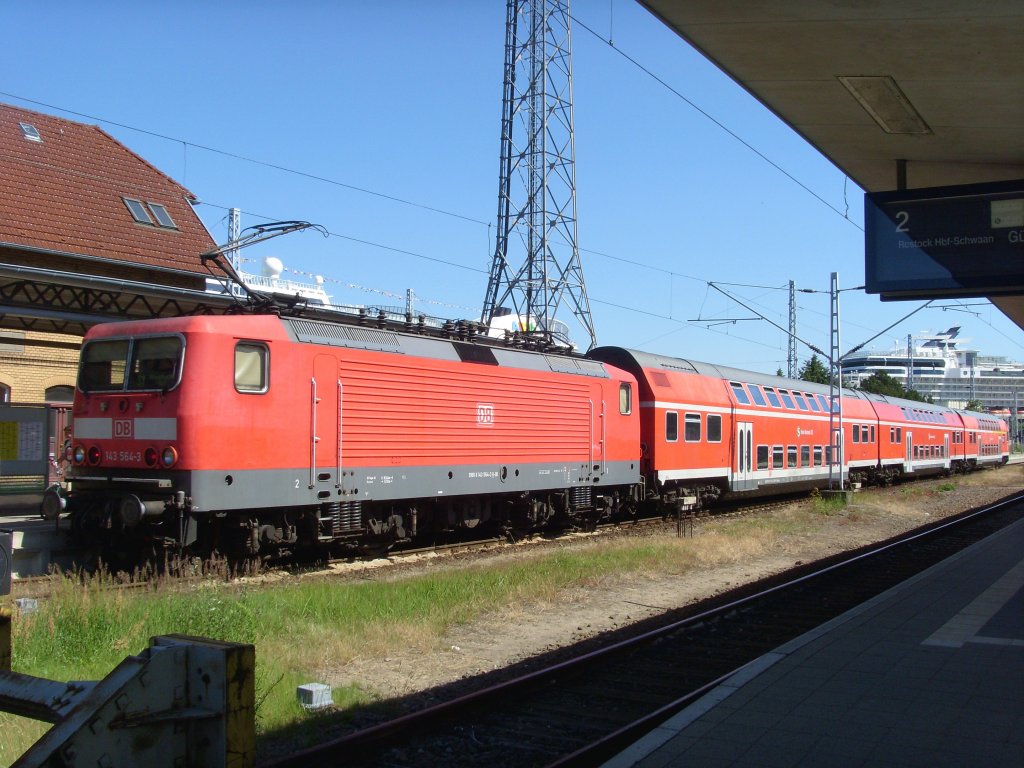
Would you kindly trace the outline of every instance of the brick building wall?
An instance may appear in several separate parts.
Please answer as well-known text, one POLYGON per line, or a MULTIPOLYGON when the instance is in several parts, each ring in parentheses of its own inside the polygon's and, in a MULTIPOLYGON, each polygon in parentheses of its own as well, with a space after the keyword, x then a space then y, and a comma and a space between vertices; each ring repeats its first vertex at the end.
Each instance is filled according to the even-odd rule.
POLYGON ((14 403, 33 404, 47 403, 47 390, 56 387, 74 387, 79 356, 77 348, 81 341, 80 337, 27 331, 0 330, 0 398, 14 403), (74 344, 75 348, 43 346, 34 342, 74 344))

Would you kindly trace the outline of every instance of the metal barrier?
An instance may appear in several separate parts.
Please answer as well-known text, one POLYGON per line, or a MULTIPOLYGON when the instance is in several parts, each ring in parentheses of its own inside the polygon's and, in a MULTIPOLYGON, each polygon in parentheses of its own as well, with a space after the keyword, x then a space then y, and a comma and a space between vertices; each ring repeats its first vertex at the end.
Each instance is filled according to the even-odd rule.
POLYGON ((105 679, 94 682, 58 682, 10 671, 10 613, 0 613, 0 710, 55 724, 50 730, 14 763, 13 768, 39 768, 52 765, 106 767, 133 765, 160 766, 196 765, 229 768, 251 768, 255 761, 255 646, 176 635, 152 637, 148 648, 123 660, 105 679))

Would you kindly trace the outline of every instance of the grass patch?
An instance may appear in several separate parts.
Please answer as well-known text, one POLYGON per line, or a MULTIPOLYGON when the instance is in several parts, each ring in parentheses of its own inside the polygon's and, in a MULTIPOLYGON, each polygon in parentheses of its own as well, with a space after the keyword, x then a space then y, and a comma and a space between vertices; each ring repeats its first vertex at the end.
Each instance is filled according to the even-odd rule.
MULTIPOLYGON (((376 581, 341 581, 322 576, 267 586, 241 585, 212 581, 182 589, 164 586, 131 592, 109 589, 109 577, 90 580, 53 577, 49 598, 40 601, 37 613, 14 619, 14 671, 59 680, 98 680, 126 657, 143 650, 152 635, 179 633, 256 644, 257 729, 261 733, 296 727, 313 735, 322 716, 307 713, 296 703, 295 686, 319 680, 355 658, 379 658, 396 653, 429 653, 438 649, 449 631, 483 616, 566 600, 570 595, 627 574, 678 575, 720 564, 745 562, 777 546, 784 537, 815 530, 826 524, 818 512, 802 512, 707 523, 694 538, 663 537, 590 543, 534 553, 484 564, 448 568, 416 577, 376 581)), ((0 764, 9 764, 49 727, 0 713, 0 764)), ((335 685, 333 692, 336 709, 343 710, 375 701, 373 691, 335 685)))
POLYGON ((948 492, 956 490, 957 484, 953 482, 946 482, 939 485, 937 489, 940 492, 948 492))

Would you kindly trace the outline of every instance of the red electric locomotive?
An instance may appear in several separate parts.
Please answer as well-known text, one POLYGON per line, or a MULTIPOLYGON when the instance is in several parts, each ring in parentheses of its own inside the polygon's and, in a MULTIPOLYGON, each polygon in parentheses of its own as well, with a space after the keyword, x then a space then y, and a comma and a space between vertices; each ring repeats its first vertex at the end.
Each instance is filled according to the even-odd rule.
POLYGON ((75 530, 96 535, 113 552, 146 542, 251 556, 320 545, 384 545, 425 533, 491 524, 497 528, 534 529, 558 518, 577 522, 633 512, 639 480, 639 420, 634 377, 598 361, 378 328, 270 314, 162 319, 96 326, 85 337, 74 407, 74 442, 67 507, 75 530))

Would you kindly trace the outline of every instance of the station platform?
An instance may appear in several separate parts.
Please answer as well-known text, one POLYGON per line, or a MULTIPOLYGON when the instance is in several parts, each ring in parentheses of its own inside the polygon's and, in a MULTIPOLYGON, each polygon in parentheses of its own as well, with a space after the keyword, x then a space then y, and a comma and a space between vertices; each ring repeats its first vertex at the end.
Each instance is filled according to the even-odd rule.
POLYGON ((606 763, 607 768, 682 766, 833 766, 1024 766, 1024 519, 757 660, 606 763))

